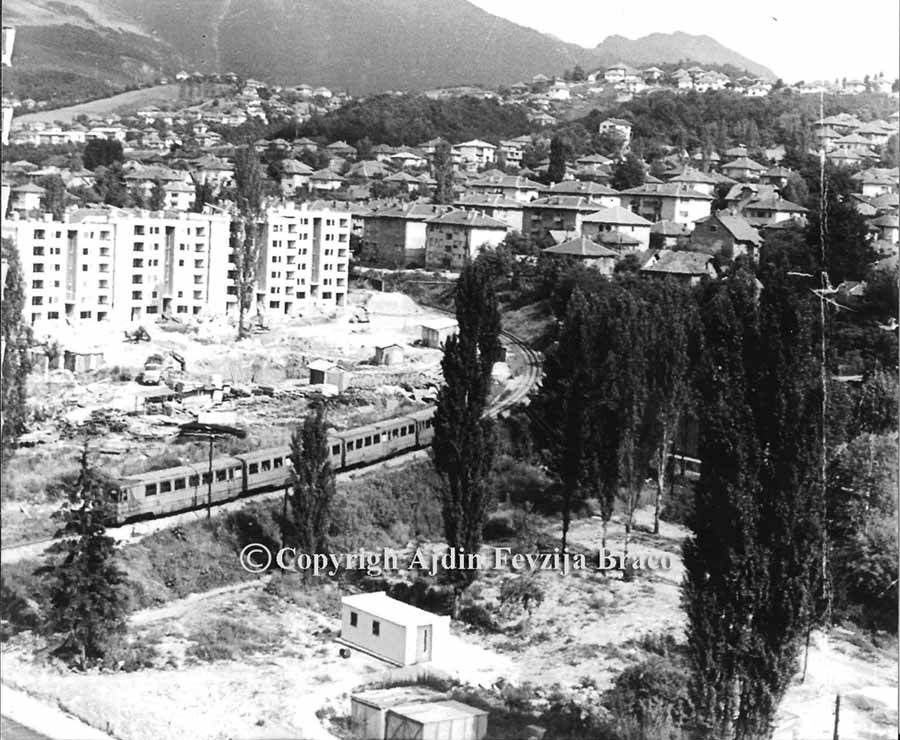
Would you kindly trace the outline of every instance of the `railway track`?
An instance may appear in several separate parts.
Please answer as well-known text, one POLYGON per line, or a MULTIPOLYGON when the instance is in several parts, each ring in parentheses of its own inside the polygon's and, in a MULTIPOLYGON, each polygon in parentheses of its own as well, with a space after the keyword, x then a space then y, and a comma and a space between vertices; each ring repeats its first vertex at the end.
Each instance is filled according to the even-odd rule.
MULTIPOLYGON (((541 376, 541 362, 539 354, 523 340, 508 332, 501 330, 501 335, 521 353, 525 363, 524 373, 510 379, 509 385, 493 398, 485 414, 493 419, 527 398, 539 381, 541 376)), ((122 540, 134 539, 134 532, 147 529, 140 536, 188 521, 205 518, 205 510, 192 510, 167 515, 137 524, 126 524, 106 529, 109 535, 122 540)), ((0 564, 7 564, 42 555, 53 544, 62 540, 52 538, 46 538, 0 547, 0 564)), ((346 480, 381 466, 394 467, 408 459, 415 459, 421 450, 402 453, 396 457, 376 461, 359 467, 348 473, 339 473, 338 479, 346 475, 346 480)), ((212 507, 213 511, 227 510, 240 507, 247 502, 282 495, 281 491, 269 491, 245 496, 236 500, 221 502, 212 507)), ((451 313, 435 306, 427 307, 446 313, 451 313)))

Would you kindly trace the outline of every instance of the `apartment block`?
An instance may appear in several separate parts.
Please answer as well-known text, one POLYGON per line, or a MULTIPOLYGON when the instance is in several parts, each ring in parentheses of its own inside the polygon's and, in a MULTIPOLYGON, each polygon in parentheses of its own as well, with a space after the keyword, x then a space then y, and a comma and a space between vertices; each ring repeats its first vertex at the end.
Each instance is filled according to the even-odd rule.
POLYGON ((222 215, 157 213, 99 208, 70 211, 61 221, 12 218, 4 224, 4 235, 13 239, 19 251, 26 288, 26 314, 32 323, 47 321, 134 321, 166 315, 184 318, 205 313, 221 313, 225 311, 229 249, 229 217, 222 215))
MULTIPOLYGON (((306 309, 345 305, 348 288, 351 223, 351 214, 346 210, 334 210, 326 208, 309 209, 305 204, 298 206, 289 203, 284 206, 267 210, 262 228, 263 242, 260 252, 256 295, 258 307, 267 316, 299 316, 306 309)), ((232 284, 229 288, 230 311, 237 311, 236 289, 232 284)))

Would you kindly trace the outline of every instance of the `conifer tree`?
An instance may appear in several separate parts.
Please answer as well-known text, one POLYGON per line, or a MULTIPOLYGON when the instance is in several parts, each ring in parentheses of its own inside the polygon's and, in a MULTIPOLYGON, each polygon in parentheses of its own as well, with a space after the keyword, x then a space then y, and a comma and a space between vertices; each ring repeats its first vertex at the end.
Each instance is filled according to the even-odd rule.
POLYGON ((263 207, 262 174, 258 156, 253 146, 246 146, 237 150, 235 158, 235 187, 237 212, 236 229, 233 235, 234 244, 232 253, 235 266, 238 309, 238 340, 248 335, 245 323, 246 312, 253 306, 261 244, 261 220, 263 207))
POLYGON ((291 444, 291 483, 292 493, 290 500, 293 527, 298 551, 309 554, 326 552, 332 517, 332 508, 335 492, 335 475, 331 464, 324 404, 319 404, 292 433, 291 444))
POLYGON ((446 141, 442 141, 436 146, 433 157, 433 164, 435 187, 432 197, 432 202, 436 204, 450 204, 453 200, 453 170, 450 145, 446 141))
POLYGON ((548 178, 551 183, 556 183, 561 181, 565 178, 566 170, 567 147, 563 139, 557 135, 552 138, 550 144, 549 162, 547 174, 548 178))
POLYGON ((820 395, 808 301, 786 283, 783 266, 765 265, 759 273, 763 288, 758 297, 751 277, 739 273, 727 283, 710 289, 702 308, 706 347, 699 379, 701 477, 696 490, 691 539, 684 546, 685 570, 684 599, 689 621, 688 639, 692 661, 692 690, 703 737, 736 739, 768 737, 777 706, 794 671, 802 638, 816 621, 823 584, 824 494, 819 480, 821 440, 820 395))
POLYGON ((45 571, 51 578, 49 610, 47 624, 49 631, 64 636, 58 651, 83 669, 109 656, 126 630, 126 616, 128 608, 127 580, 124 572, 117 563, 115 540, 106 534, 105 524, 109 517, 110 498, 115 487, 110 480, 90 465, 86 445, 82 455, 79 477, 67 492, 67 499, 58 515, 63 521, 62 534, 69 536, 63 543, 64 558, 61 562, 45 571))
POLYGON ((31 332, 24 315, 25 301, 25 285, 17 249, 9 239, 2 239, 2 256, 7 266, 0 310, 0 339, 2 343, 2 370, 0 374, 2 423, 2 463, 6 461, 14 446, 16 439, 26 430, 27 402, 27 377, 31 367, 28 351, 31 341, 31 332))
POLYGON ((151 211, 162 211, 165 207, 165 193, 162 181, 156 178, 152 187, 149 199, 148 206, 151 211))
MULTIPOLYGON (((444 383, 439 393, 435 415, 433 445, 435 466, 445 482, 442 492, 442 511, 447 545, 452 548, 464 548, 467 553, 478 553, 491 495, 486 480, 492 467, 496 448, 496 433, 493 421, 484 417, 491 383, 491 371, 500 349, 499 337, 500 321, 496 298, 488 272, 482 264, 475 262, 464 267, 457 283, 455 300, 459 333, 445 342, 442 369, 444 383)), ((476 572, 459 573, 468 580, 474 579, 476 572)))

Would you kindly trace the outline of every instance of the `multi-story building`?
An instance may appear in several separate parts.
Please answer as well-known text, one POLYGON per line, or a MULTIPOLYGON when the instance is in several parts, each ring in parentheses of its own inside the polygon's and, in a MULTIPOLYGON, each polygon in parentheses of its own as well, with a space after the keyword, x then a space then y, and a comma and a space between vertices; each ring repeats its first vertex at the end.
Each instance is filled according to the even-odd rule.
POLYGON ((425 261, 427 267, 459 269, 476 257, 482 248, 494 249, 506 236, 509 226, 505 223, 472 210, 450 211, 426 222, 426 248, 425 261))
POLYGON ((184 317, 224 312, 229 252, 229 218, 225 215, 156 213, 103 208, 67 212, 62 221, 13 218, 5 224, 5 235, 11 236, 19 251, 26 288, 26 312, 32 323, 63 320, 130 321, 161 315, 184 317))
MULTIPOLYGON (((296 316, 311 308, 325 308, 345 305, 348 288, 351 223, 351 214, 346 210, 335 210, 324 208, 311 209, 305 204, 297 207, 290 202, 283 206, 266 210, 256 289, 257 303, 263 313, 269 316, 296 316)), ((237 311, 237 293, 234 285, 229 285, 229 314, 237 311)))
POLYGON ((410 264, 424 265, 426 241, 426 221, 447 212, 452 207, 427 203, 393 204, 364 215, 363 253, 367 258, 384 265, 404 267, 410 264))

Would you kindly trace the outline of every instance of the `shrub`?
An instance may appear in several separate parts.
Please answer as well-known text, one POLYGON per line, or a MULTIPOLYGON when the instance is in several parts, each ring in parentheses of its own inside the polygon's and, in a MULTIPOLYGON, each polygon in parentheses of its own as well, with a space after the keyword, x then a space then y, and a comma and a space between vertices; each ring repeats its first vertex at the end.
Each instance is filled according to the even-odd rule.
POLYGON ((687 667, 680 658, 654 656, 624 670, 615 680, 613 688, 607 692, 602 701, 615 718, 616 731, 627 733, 624 737, 671 737, 671 734, 658 734, 664 731, 671 731, 684 726, 690 721, 692 714, 691 704, 687 691, 689 672, 687 667))

